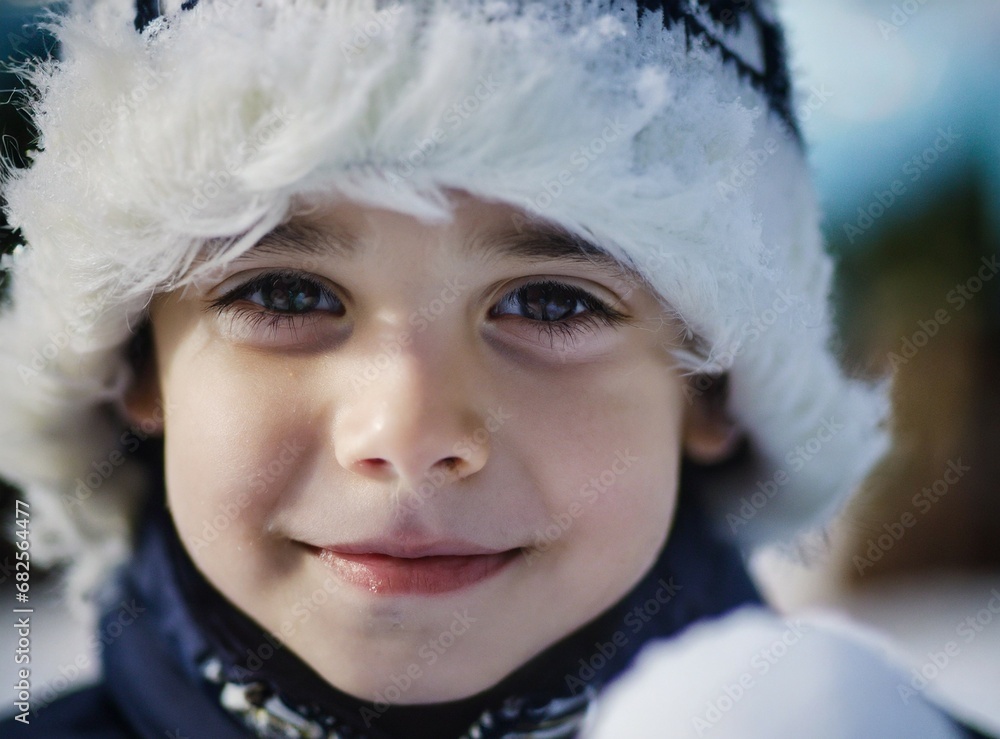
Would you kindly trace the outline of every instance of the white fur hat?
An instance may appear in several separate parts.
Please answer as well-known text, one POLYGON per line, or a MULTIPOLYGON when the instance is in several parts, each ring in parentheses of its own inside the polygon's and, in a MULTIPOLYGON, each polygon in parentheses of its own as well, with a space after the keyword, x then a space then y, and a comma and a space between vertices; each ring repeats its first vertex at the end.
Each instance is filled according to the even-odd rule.
POLYGON ((832 266, 820 239, 817 207, 791 109, 781 38, 770 4, 735 1, 639 3, 633 1, 529 2, 494 0, 204 0, 186 3, 124 0, 76 0, 51 26, 61 45, 61 59, 34 68, 32 112, 42 136, 30 168, 8 172, 4 188, 9 219, 26 241, 3 265, 11 272, 11 299, 0 315, 0 475, 24 489, 32 505, 35 553, 52 561, 73 560, 78 589, 92 585, 127 554, 131 519, 144 485, 128 455, 121 400, 132 375, 125 350, 155 292, 184 285, 207 242, 226 241, 207 263, 208 269, 233 258, 286 218, 299 198, 328 193, 429 218, 447 217, 449 188, 518 206, 598 245, 643 276, 697 338, 696 349, 679 355, 691 372, 728 376, 728 412, 749 434, 746 463, 716 473, 707 492, 721 528, 745 545, 790 538, 799 530, 821 524, 845 501, 886 448, 887 391, 844 376, 832 349, 828 299, 832 266))

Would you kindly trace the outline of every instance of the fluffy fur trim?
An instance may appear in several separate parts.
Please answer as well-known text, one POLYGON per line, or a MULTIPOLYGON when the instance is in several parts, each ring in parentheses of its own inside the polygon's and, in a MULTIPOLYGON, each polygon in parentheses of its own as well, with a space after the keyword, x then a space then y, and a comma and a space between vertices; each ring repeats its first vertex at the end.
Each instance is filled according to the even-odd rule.
MULTIPOLYGON (((804 526, 818 525, 842 503, 885 449, 886 390, 844 378, 831 351, 827 302, 832 268, 820 241, 816 204, 798 142, 762 98, 715 49, 687 39, 681 26, 664 31, 659 12, 638 17, 634 1, 526 4, 462 0, 383 4, 367 0, 202 1, 194 10, 168 15, 137 35, 130 2, 79 3, 53 27, 62 44, 62 60, 35 69, 33 113, 43 135, 31 168, 11 173, 5 185, 9 218, 28 244, 12 262, 12 303, 0 317, 0 474, 27 490, 50 558, 75 558, 79 588, 92 583, 127 552, 126 537, 139 484, 124 465, 95 489, 86 480, 122 445, 121 397, 130 379, 123 349, 155 292, 179 287, 242 253, 287 216, 298 199, 333 194, 431 219, 447 218, 449 187, 519 206, 598 243, 641 274, 700 339, 703 350, 680 355, 691 372, 730 373, 730 412, 750 435, 754 464, 718 480, 710 492, 722 528, 747 545, 790 537, 804 526), (192 268, 208 240, 225 241, 197 270, 192 268)), ((721 26, 715 32, 737 48, 748 40, 721 26)))
POLYGON ((672 638, 649 643, 630 669, 599 697, 591 724, 582 733, 582 739, 658 739, 668 733, 674 739, 773 737, 808 736, 812 739, 841 739, 865 736, 918 736, 922 739, 961 739, 967 735, 921 692, 904 693, 911 679, 906 661, 890 641, 835 614, 813 611, 786 621, 763 609, 746 606, 723 617, 703 620, 672 638), (816 689, 819 671, 822 689, 816 689))

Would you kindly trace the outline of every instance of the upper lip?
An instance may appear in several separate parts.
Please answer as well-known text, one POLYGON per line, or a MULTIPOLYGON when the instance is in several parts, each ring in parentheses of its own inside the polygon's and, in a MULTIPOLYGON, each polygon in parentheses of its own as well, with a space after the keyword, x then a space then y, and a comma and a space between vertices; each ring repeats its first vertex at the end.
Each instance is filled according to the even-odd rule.
POLYGON ((406 559, 435 556, 476 556, 500 554, 511 550, 486 547, 470 542, 458 540, 443 540, 420 542, 405 542, 381 540, 321 545, 316 548, 342 554, 374 554, 406 559))

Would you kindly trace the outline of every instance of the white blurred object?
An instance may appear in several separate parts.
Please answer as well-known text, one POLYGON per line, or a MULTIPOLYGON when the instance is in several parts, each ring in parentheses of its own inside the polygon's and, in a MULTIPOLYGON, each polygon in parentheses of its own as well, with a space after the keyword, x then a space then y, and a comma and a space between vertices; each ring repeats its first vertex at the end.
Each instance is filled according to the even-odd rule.
POLYGON ((964 734, 911 686, 910 675, 890 659, 890 650, 877 637, 830 615, 814 614, 784 620, 762 608, 745 608, 722 618, 697 624, 676 638, 651 645, 641 653, 634 667, 600 697, 591 725, 584 730, 583 739, 684 739, 699 737, 730 739, 805 737, 812 739, 856 739, 860 737, 906 737, 914 739, 957 739, 964 734))

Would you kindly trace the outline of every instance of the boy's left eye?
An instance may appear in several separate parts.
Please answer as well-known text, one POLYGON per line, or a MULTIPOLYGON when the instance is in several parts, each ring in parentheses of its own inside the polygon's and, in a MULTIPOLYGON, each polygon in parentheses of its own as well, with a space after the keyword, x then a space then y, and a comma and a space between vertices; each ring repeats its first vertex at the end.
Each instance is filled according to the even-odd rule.
POLYGON ((516 315, 538 323, 545 329, 555 328, 555 324, 572 325, 579 322, 593 325, 595 321, 607 325, 613 325, 622 321, 626 316, 585 290, 574 285, 547 279, 523 285, 504 296, 490 311, 492 316, 516 315))

